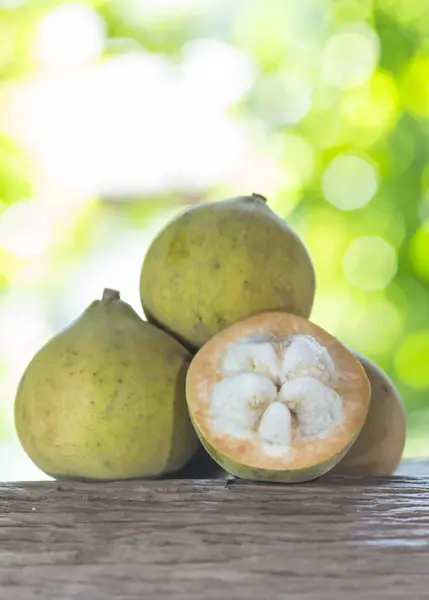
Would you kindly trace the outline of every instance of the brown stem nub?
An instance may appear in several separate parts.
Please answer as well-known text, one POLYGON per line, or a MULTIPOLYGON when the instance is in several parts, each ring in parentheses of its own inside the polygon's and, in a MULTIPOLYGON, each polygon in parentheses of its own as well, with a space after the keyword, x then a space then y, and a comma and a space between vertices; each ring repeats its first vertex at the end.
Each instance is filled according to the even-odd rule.
POLYGON ((252 197, 256 198, 257 199, 261 200, 265 203, 267 203, 267 198, 261 194, 256 193, 252 193, 252 197))
POLYGON ((112 289, 106 288, 103 290, 102 301, 106 301, 111 299, 118 300, 120 299, 120 292, 112 289))

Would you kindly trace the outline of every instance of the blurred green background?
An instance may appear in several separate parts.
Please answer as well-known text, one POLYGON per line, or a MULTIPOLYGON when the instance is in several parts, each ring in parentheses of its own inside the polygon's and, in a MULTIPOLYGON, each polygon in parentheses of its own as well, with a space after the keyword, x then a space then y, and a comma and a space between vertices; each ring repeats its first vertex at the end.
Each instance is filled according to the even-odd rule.
POLYGON ((319 285, 312 319, 384 368, 402 391, 408 414, 407 456, 428 456, 429 386, 429 4, 424 0, 103 0, 78 2, 0 0, 0 480, 45 479, 20 448, 13 426, 13 401, 18 380, 31 357, 49 338, 76 317, 106 287, 115 287, 141 315, 138 282, 143 255, 154 233, 176 212, 196 200, 222 198, 254 191, 268 195, 270 205, 300 233, 313 255, 319 285))

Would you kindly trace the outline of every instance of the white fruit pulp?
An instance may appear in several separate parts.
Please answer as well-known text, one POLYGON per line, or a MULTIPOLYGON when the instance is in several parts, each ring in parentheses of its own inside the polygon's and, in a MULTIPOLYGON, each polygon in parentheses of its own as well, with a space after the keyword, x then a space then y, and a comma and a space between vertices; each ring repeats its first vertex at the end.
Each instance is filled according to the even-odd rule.
POLYGON ((344 401, 335 389, 339 376, 332 358, 326 349, 309 335, 296 335, 282 341, 267 338, 243 338, 229 347, 221 362, 220 373, 223 379, 212 387, 210 401, 210 414, 215 430, 237 439, 256 439, 264 451, 271 456, 280 456, 292 446, 295 438, 310 440, 326 437, 334 426, 341 422, 344 401))

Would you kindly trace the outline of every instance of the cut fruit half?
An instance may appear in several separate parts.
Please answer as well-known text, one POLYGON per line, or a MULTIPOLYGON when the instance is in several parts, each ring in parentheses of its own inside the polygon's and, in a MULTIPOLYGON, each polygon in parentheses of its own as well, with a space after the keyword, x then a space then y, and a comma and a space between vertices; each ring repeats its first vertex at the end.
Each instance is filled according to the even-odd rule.
POLYGON ((187 372, 186 389, 188 408, 193 424, 202 444, 214 460, 230 474, 246 479, 268 481, 301 482, 317 478, 331 469, 343 458, 360 432, 368 412, 371 394, 370 382, 361 363, 343 344, 318 326, 303 317, 281 312, 268 312, 249 317, 230 326, 211 338, 195 355, 187 372))

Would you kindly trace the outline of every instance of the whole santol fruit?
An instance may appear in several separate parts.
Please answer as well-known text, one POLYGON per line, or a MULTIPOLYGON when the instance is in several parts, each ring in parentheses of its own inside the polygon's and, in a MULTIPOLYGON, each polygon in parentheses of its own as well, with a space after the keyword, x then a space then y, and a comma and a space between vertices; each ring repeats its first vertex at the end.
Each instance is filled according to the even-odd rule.
POLYGON ((38 467, 53 477, 92 480, 110 480, 159 476, 177 471, 187 463, 200 445, 189 418, 185 398, 185 376, 191 357, 178 341, 140 318, 130 305, 121 300, 118 292, 106 289, 101 301, 93 301, 78 318, 41 348, 28 365, 19 384, 15 401, 15 422, 18 435, 24 449, 38 467))
POLYGON ((265 311, 280 310, 308 317, 311 312, 315 291, 315 274, 311 259, 303 243, 296 233, 269 208, 264 197, 256 194, 214 202, 201 203, 186 209, 170 222, 151 243, 141 268, 140 291, 143 308, 148 319, 171 333, 190 348, 197 349, 222 329, 245 317, 265 311))
POLYGON ((343 459, 334 468, 333 473, 349 475, 366 476, 391 476, 396 470, 402 457, 406 441, 406 412, 401 396, 393 383, 383 370, 362 354, 355 352, 355 354, 365 369, 371 384, 371 401, 369 411, 364 425, 357 439, 343 459))
POLYGON ((346 453, 362 428, 370 403, 370 383, 360 362, 339 341, 305 318, 281 312, 268 312, 247 318, 223 330, 203 346, 191 361, 186 380, 187 401, 192 421, 203 445, 216 462, 232 475, 253 480, 300 482, 311 480, 329 471, 346 453))

